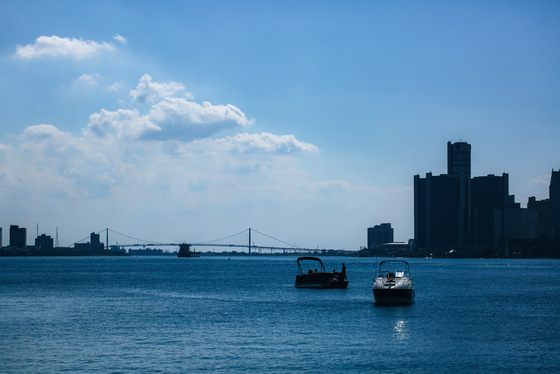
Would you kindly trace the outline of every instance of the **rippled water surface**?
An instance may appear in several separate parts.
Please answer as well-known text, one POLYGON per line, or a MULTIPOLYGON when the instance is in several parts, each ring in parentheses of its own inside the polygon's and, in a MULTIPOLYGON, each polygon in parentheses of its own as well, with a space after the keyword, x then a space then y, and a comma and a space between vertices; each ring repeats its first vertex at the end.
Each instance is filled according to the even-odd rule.
POLYGON ((235 373, 256 372, 329 372, 334 373, 397 372, 560 372, 560 260, 409 259, 416 292, 416 301, 412 306, 384 307, 374 306, 371 288, 377 259, 324 257, 325 268, 338 270, 345 261, 350 284, 348 290, 308 290, 293 288, 297 265, 294 257, 209 257, 189 259, 170 257, 82 257, 78 258, 0 258, 0 373, 91 372, 235 373))

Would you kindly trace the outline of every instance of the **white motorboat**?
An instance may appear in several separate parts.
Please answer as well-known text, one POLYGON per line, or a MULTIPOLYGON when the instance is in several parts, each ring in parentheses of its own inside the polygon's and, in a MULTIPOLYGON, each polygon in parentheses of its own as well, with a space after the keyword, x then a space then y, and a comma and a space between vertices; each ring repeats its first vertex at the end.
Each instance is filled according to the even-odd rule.
POLYGON ((372 289, 376 304, 409 304, 414 302, 415 292, 410 275, 409 265, 406 261, 396 260, 389 260, 380 262, 372 289))

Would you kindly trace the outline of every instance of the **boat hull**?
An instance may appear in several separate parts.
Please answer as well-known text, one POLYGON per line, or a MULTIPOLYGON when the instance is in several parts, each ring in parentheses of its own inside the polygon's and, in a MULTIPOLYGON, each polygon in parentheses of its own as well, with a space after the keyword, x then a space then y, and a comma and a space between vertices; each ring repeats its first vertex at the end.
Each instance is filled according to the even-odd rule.
POLYGON ((391 305, 406 304, 410 304, 414 302, 415 292, 413 288, 373 288, 373 293, 376 304, 391 305))
POLYGON ((295 287, 300 288, 332 289, 336 289, 337 288, 342 289, 347 288, 348 284, 348 280, 340 279, 340 275, 335 275, 332 273, 312 273, 310 274, 296 275, 295 287))
POLYGON ((323 289, 346 289, 348 285, 348 281, 334 281, 336 282, 318 283, 296 283, 295 286, 297 288, 302 288, 323 289))

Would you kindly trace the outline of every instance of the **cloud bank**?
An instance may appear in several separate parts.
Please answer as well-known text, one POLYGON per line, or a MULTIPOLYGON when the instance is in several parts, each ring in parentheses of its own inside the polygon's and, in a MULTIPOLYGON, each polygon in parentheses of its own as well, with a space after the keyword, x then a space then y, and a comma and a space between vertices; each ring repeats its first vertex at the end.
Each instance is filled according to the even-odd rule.
MULTIPOLYGON (((357 237, 362 233, 345 218, 357 211, 373 212, 381 207, 375 201, 393 205, 386 192, 352 184, 341 180, 317 181, 300 166, 306 155, 318 154, 319 150, 314 144, 300 140, 293 134, 275 134, 264 131, 250 133, 249 129, 255 121, 234 104, 214 104, 203 101, 198 103, 179 81, 158 82, 146 73, 118 102, 121 106, 114 110, 101 109, 90 115, 78 133, 71 133, 45 123, 29 126, 9 144, 0 144, 0 205, 11 222, 29 227, 38 222, 61 226, 61 244, 68 245, 92 231, 108 226, 152 240, 171 241, 210 239, 217 233, 226 233, 258 224, 261 229, 271 233, 275 230, 291 235, 301 231, 301 223, 305 222, 306 229, 322 232, 325 227, 337 228, 330 234, 338 238, 340 232, 350 232, 357 237), (234 135, 220 136, 220 131, 227 130, 234 135)), ((94 84, 101 76, 85 73, 77 80, 83 84, 94 84)), ((337 246, 321 237, 321 242, 305 245, 337 246)), ((397 199, 403 199, 403 191, 391 193, 397 199)), ((55 230, 52 226, 47 232, 52 235, 55 230)))
MULTIPOLYGON (((0 144, 0 158, 4 161, 0 171, 0 178, 18 182, 10 187, 38 186, 36 193, 60 195, 69 198, 99 198, 112 196, 119 189, 131 190, 140 188, 147 194, 159 192, 161 188, 179 191, 204 190, 211 179, 218 185, 233 183, 236 174, 258 173, 261 180, 275 180, 274 176, 261 174, 281 169, 283 173, 294 171, 291 159, 295 154, 318 152, 317 146, 299 140, 293 135, 277 135, 265 132, 252 134, 245 132, 221 138, 210 138, 224 129, 246 128, 253 123, 240 109, 231 104, 213 105, 207 102, 200 104, 186 98, 184 86, 178 82, 155 83, 149 75, 144 75, 129 94, 133 103, 152 103, 148 108, 122 108, 112 111, 104 109, 90 115, 87 125, 78 136, 62 131, 50 123, 28 126, 13 145, 0 144)), ((82 79, 87 81, 90 77, 85 75, 82 79)))
MULTIPOLYGON (((28 44, 23 46, 18 45, 16 49, 15 56, 22 59, 27 60, 36 59, 44 57, 69 57, 77 59, 83 59, 92 57, 102 51, 106 51, 113 52, 117 50, 115 46, 111 43, 105 42, 98 42, 87 40, 56 36, 41 36, 37 38, 33 44, 28 44)), ((119 34, 117 40, 121 41, 126 40, 119 34)))

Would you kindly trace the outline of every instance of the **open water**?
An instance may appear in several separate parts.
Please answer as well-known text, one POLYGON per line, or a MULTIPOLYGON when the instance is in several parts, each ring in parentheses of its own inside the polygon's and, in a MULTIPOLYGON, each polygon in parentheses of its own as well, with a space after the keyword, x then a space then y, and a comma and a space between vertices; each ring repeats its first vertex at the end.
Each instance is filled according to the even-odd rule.
POLYGON ((474 259, 409 259, 417 300, 412 306, 382 307, 374 305, 371 287, 377 259, 323 257, 326 268, 339 270, 345 261, 350 284, 348 290, 308 290, 293 288, 297 267, 295 257, 211 257, 181 259, 173 257, 80 257, 36 258, 0 258, 0 373, 98 372, 103 373, 285 373, 329 373, 538 372, 560 372, 560 260, 474 259))

